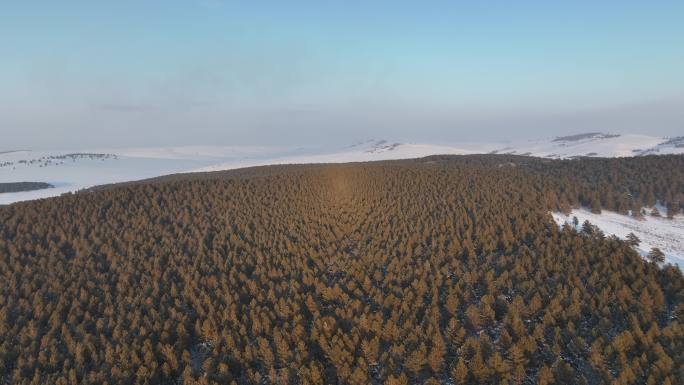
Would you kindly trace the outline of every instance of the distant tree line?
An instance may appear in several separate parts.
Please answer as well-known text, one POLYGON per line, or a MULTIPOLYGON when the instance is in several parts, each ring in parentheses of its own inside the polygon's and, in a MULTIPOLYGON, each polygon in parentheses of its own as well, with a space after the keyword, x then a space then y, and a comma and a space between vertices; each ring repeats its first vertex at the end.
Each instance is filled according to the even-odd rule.
POLYGON ((49 188, 53 188, 52 184, 41 182, 11 182, 7 183, 0 183, 0 193, 22 192, 26 191, 30 191, 49 188))

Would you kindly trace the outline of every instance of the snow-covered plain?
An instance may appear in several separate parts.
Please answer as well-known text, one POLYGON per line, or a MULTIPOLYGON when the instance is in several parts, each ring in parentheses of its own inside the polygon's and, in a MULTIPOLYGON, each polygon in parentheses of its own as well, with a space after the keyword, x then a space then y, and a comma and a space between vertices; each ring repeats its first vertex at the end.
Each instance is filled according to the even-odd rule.
MULTIPOLYGON (((660 248, 666 256, 666 262, 677 265, 684 271, 684 216, 678 215, 671 219, 646 215, 640 220, 633 217, 609 211, 603 210, 601 214, 595 214, 586 209, 575 209, 567 216, 561 213, 552 213, 554 220, 560 225, 567 223, 573 226, 573 217, 577 217, 578 221, 577 229, 580 230, 585 220, 598 227, 607 235, 614 235, 624 240, 630 232, 635 234, 641 241, 637 249, 643 257, 654 247, 660 248)), ((661 208, 661 213, 666 212, 661 208)), ((648 208, 645 212, 651 212, 648 208)))
POLYGON ((80 149, 75 151, 10 151, 0 152, 0 183, 15 182, 48 182, 55 188, 15 193, 0 193, 0 204, 50 197, 98 185, 137 180, 175 173, 226 170, 246 167, 276 164, 332 163, 372 161, 417 158, 431 155, 446 154, 457 155, 490 153, 524 155, 553 158, 638 156, 652 154, 684 153, 684 137, 664 138, 639 135, 614 135, 599 133, 587 133, 563 137, 511 142, 460 143, 442 144, 393 142, 382 140, 366 140, 350 146, 334 148, 294 148, 255 146, 203 146, 80 149))
POLYGON ((0 204, 8 204, 21 201, 51 197, 99 185, 131 181, 171 174, 191 171, 219 163, 230 162, 245 162, 249 159, 256 159, 277 154, 287 155, 292 150, 280 148, 255 147, 188 146, 190 147, 102 149, 70 151, 13 151, 0 153, 0 183, 17 182, 47 182, 55 188, 13 193, 0 193, 0 204))

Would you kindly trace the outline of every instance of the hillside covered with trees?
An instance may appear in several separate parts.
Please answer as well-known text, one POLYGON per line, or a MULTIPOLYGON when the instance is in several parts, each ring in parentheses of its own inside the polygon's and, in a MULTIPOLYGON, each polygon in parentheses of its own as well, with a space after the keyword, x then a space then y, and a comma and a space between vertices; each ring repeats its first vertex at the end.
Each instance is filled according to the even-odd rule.
POLYGON ((273 166, 203 174, 179 175, 0 208, 0 384, 641 384, 681 384, 684 377, 684 278, 676 267, 644 261, 627 242, 608 236, 589 226, 582 231, 556 225, 548 212, 579 206, 635 213, 657 201, 666 205, 670 216, 681 213, 684 202, 684 156, 667 156, 614 159, 549 160, 505 155, 437 156, 414 160, 350 164, 273 166))

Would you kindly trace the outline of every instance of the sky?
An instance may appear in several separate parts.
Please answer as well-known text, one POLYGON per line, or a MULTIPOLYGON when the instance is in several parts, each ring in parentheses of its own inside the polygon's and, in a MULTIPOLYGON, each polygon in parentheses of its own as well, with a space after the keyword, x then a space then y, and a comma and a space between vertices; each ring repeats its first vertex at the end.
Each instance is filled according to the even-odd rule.
POLYGON ((103 147, 203 144, 244 145, 345 144, 368 138, 419 141, 501 140, 595 131, 639 133, 664 136, 684 135, 684 1, 400 1, 275 1, 177 0, 61 1, 3 0, 0 6, 0 149, 103 147))

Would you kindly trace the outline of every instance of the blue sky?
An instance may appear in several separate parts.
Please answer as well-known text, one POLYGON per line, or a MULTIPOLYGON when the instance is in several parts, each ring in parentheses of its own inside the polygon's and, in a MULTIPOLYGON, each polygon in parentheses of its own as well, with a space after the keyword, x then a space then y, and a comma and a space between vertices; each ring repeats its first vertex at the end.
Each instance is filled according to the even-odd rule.
POLYGON ((489 1, 479 2, 443 1, 349 1, 341 2, 188 0, 184 1, 67 1, 8 1, 0 6, 0 127, 5 147, 39 147, 198 144, 297 144, 334 143, 370 137, 429 141, 484 140, 599 130, 667 135, 684 134, 684 2, 635 1, 489 1))

